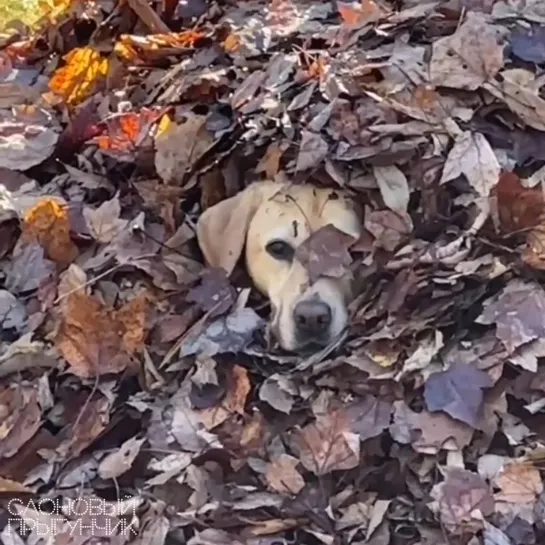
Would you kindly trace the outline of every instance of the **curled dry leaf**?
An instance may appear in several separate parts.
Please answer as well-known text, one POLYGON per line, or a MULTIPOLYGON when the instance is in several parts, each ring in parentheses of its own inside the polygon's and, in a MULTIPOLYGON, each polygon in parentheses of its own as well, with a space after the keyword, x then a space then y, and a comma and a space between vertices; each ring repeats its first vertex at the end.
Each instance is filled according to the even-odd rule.
POLYGON ((497 198, 498 215, 502 231, 506 233, 511 233, 515 231, 537 227, 541 222, 541 218, 545 208, 544 198, 542 189, 539 187, 528 188, 523 186, 520 177, 513 172, 503 172, 500 176, 494 192, 497 198))
POLYGON ((377 210, 365 214, 364 226, 375 238, 375 245, 388 251, 394 251, 397 247, 411 232, 413 228, 412 221, 408 214, 397 213, 389 210, 377 210))
POLYGON ((333 411, 329 414, 321 414, 317 416, 316 422, 295 430, 292 437, 292 446, 298 454, 301 461, 305 468, 317 475, 322 475, 341 469, 350 469, 357 466, 360 460, 360 441, 378 436, 390 424, 391 404, 368 395, 363 399, 333 411))
POLYGON ((387 167, 374 167, 373 173, 379 187, 383 200, 387 207, 394 211, 399 210, 406 213, 410 197, 410 191, 406 177, 400 169, 395 166, 389 166, 387 167))
POLYGON ((500 73, 501 77, 501 82, 494 81, 485 83, 483 87, 496 98, 504 102, 510 110, 516 114, 529 126, 541 131, 545 131, 545 100, 539 95, 539 85, 529 85, 529 81, 518 81, 520 73, 516 70, 505 70, 500 73))
POLYGON ((68 362, 73 373, 81 377, 96 377, 104 374, 121 372, 129 365, 132 356, 142 349, 144 341, 148 300, 145 293, 141 293, 118 310, 105 308, 96 297, 80 292, 75 292, 67 296, 63 309, 60 327, 56 339, 57 348, 68 362))
POLYGON ((210 312, 212 317, 221 315, 228 311, 231 306, 236 302, 236 291, 230 282, 225 270, 221 268, 214 268, 212 269, 205 269, 201 275, 201 284, 190 291, 187 297, 188 301, 196 303, 200 309, 206 312, 210 312))
MULTIPOLYGON (((115 52, 126 61, 135 62, 155 61, 158 59, 176 54, 177 51, 182 52, 194 47, 206 37, 204 33, 192 30, 178 32, 169 32, 168 34, 138 35, 121 35, 115 46, 115 52)), ((146 9, 149 9, 149 5, 145 4, 146 9)), ((160 27, 164 28, 163 23, 160 27)))
POLYGON ((447 158, 440 183, 451 181, 464 174, 470 184, 480 196, 487 197, 498 182, 501 169, 495 154, 487 140, 482 134, 465 131, 458 136, 447 158))

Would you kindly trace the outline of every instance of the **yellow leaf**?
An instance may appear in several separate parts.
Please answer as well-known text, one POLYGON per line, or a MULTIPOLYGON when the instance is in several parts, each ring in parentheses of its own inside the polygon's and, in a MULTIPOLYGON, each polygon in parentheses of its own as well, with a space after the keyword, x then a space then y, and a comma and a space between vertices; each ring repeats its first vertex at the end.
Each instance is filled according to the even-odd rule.
POLYGON ((67 64, 56 71, 50 81, 49 86, 50 90, 64 99, 67 104, 71 105, 75 105, 81 102, 91 95, 96 89, 97 84, 107 76, 109 67, 109 63, 107 59, 103 58, 99 52, 89 46, 82 48, 77 48, 71 51, 64 57, 67 64))

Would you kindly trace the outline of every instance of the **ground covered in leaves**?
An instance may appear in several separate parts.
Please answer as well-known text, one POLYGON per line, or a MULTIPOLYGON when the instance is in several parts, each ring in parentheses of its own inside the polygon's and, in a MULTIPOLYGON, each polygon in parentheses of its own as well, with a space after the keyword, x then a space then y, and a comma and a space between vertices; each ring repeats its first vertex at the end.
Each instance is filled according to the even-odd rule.
POLYGON ((0 43, 0 538, 4 544, 163 543, 217 544, 530 545, 545 541, 545 492, 541 469, 545 455, 545 222, 543 189, 545 181, 545 1, 537 0, 370 1, 221 0, 43 0, 38 25, 29 30, 18 23, 5 30, 0 43), (195 223, 202 210, 264 178, 347 188, 363 210, 364 235, 359 241, 331 240, 311 261, 323 273, 351 269, 359 289, 350 306, 351 324, 343 343, 304 359, 280 352, 264 335, 268 308, 241 269, 231 276, 204 267, 195 237, 195 223))

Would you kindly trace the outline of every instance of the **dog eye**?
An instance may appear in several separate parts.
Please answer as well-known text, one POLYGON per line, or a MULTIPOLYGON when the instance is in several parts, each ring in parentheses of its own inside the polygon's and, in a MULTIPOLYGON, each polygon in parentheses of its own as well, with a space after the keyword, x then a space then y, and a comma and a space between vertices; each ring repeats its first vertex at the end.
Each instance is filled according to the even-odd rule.
POLYGON ((292 261, 294 254, 294 249, 289 244, 284 241, 280 240, 270 241, 266 246, 266 250, 270 255, 279 260, 292 261))

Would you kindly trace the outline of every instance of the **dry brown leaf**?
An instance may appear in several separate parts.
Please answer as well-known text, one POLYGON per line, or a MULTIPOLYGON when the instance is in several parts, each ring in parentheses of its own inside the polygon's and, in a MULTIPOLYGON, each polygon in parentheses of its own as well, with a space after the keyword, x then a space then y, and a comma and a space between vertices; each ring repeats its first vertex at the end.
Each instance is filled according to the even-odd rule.
POLYGON ((360 460, 360 436, 350 430, 346 413, 341 408, 330 415, 319 416, 315 422, 302 428, 296 428, 292 436, 292 447, 297 453, 304 467, 316 475, 324 475, 334 471, 351 469, 357 466, 360 460))
POLYGON ((101 462, 98 468, 98 473, 101 478, 106 479, 115 479, 130 469, 134 461, 138 455, 143 444, 147 438, 137 439, 133 437, 122 444, 118 450, 107 455, 101 462))
POLYGON ((19 482, 13 480, 0 477, 0 493, 7 493, 11 494, 24 493, 32 493, 32 490, 19 482))
POLYGON ((457 137, 454 145, 447 158, 441 179, 441 183, 445 183, 455 179, 463 173, 471 185, 480 196, 487 197, 498 182, 501 170, 500 165, 492 148, 485 137, 481 134, 467 131, 462 133, 457 137))
MULTIPOLYGON (((539 94, 539 85, 531 85, 521 77, 519 70, 506 70, 501 72, 502 82, 486 82, 483 87, 496 98, 503 101, 511 111, 517 114, 527 125, 541 131, 545 131, 545 101, 539 94)), ((530 74, 532 78, 534 74, 530 74)))
POLYGON ((510 503, 524 503, 535 502, 537 498, 543 491, 543 484, 539 470, 529 462, 523 461, 515 461, 505 465, 502 471, 495 477, 495 483, 501 490, 494 495, 496 500, 503 501, 510 503))
POLYGON ((128 221, 119 218, 121 210, 118 194, 115 197, 108 201, 103 202, 99 207, 95 209, 85 206, 83 210, 83 215, 86 221, 90 234, 97 241, 103 243, 108 243, 112 241, 119 232, 127 226, 128 221))
POLYGON ((432 43, 432 55, 430 63, 430 78, 432 83, 436 85, 471 90, 475 90, 485 82, 496 75, 503 66, 503 47, 500 40, 507 32, 505 28, 488 23, 482 14, 469 12, 466 20, 453 35, 438 39, 432 43))
POLYGON ((265 477, 270 488, 277 492, 285 494, 298 494, 305 485, 304 479, 296 469, 296 465, 300 462, 295 458, 286 454, 282 454, 275 460, 267 466, 265 477))
POLYGON ((15 119, 11 120, 0 121, 0 167, 16 170, 26 170, 41 163, 50 156, 53 152, 58 139, 58 134, 51 129, 41 125, 33 124, 15 119))
POLYGON ((460 451, 470 443, 474 430, 468 425, 458 421, 445 414, 437 413, 432 414, 426 411, 418 413, 414 412, 402 401, 397 401, 395 410, 394 422, 390 427, 392 437, 398 442, 404 444, 411 444, 414 450, 418 452, 435 455, 441 450, 460 451))
POLYGON ((303 131, 300 149, 295 168, 296 172, 318 167, 322 161, 322 160, 326 158, 328 151, 328 144, 319 134, 308 131, 303 131))
POLYGON ((410 195, 410 191, 407 179, 401 170, 394 165, 385 167, 374 167, 373 173, 379 187, 383 200, 387 207, 394 211, 399 211, 406 212, 409 203, 410 195))
POLYGON ((78 255, 79 251, 70 237, 70 222, 66 209, 61 206, 53 199, 43 199, 25 214, 22 233, 23 240, 30 242, 37 242, 46 250, 46 256, 60 266, 65 266, 71 263, 78 255))
POLYGON ((29 385, 14 385, 0 389, 0 458, 8 458, 14 456, 21 448, 39 430, 42 412, 38 403, 38 392, 36 387, 29 385))
POLYGON ((145 293, 141 293, 118 310, 105 308, 96 297, 80 292, 74 292, 66 298, 60 327, 56 340, 57 347, 70 365, 72 372, 81 377, 94 377, 104 374, 121 372, 130 364, 131 356, 143 348, 148 300, 145 293))
MULTIPOLYGON (((205 34, 196 30, 188 30, 176 33, 170 31, 168 28, 160 30, 165 33, 152 34, 147 36, 139 35, 132 35, 122 34, 115 45, 115 51, 117 55, 125 61, 133 63, 154 61, 172 55, 177 50, 183 52, 194 47, 206 38, 205 34)), ((148 3, 144 4, 149 8, 148 3)))
POLYGON ((172 184, 180 183, 198 158, 206 151, 213 141, 206 127, 206 118, 202 116, 192 115, 183 123, 179 125, 173 125, 156 138, 156 147, 155 166, 158 174, 165 183, 172 184))
POLYGON ((467 532, 475 532, 481 529, 483 525, 482 518, 492 513, 494 508, 494 501, 489 486, 480 476, 474 473, 456 468, 447 469, 446 480, 432 489, 432 496, 438 501, 438 509, 441 521, 448 532, 457 535, 467 532))
POLYGON ((85 402, 70 414, 72 421, 59 433, 63 440, 57 449, 58 453, 66 458, 76 457, 94 441, 104 430, 109 423, 110 415, 110 403, 106 397, 102 395, 96 395, 90 398, 85 396, 85 392, 81 392, 81 396, 85 402))
POLYGON ((235 365, 228 374, 227 379, 227 393, 224 399, 221 400, 217 406, 204 409, 200 414, 202 422, 209 431, 216 427, 235 414, 244 414, 244 407, 251 387, 247 370, 240 366, 235 365))

